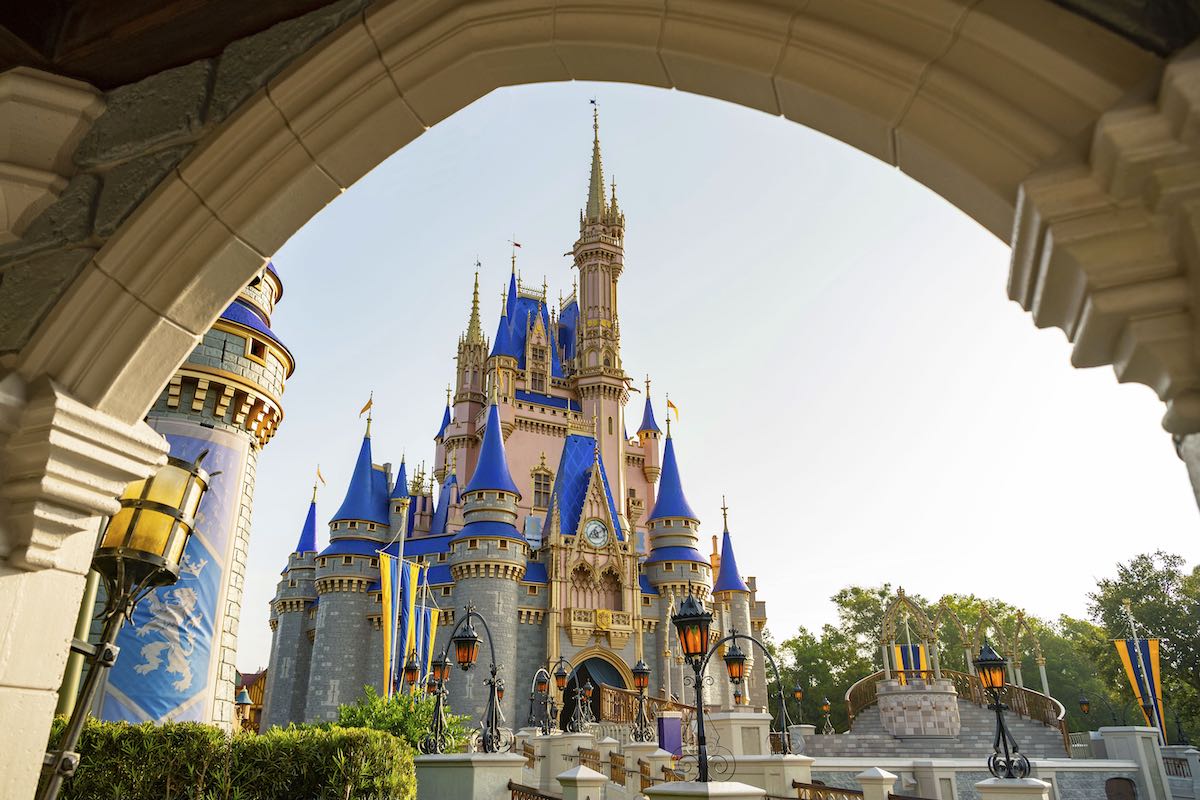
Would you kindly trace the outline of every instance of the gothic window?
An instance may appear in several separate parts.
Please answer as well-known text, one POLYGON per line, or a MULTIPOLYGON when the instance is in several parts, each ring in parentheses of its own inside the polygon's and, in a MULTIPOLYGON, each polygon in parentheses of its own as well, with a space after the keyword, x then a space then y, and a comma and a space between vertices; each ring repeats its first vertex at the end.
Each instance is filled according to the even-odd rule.
POLYGON ((531 374, 531 390, 540 393, 546 393, 545 376, 539 373, 531 374))
POLYGON ((532 359, 536 362, 543 363, 546 358, 546 347, 533 346, 531 350, 532 359))
POLYGON ((538 470, 533 474, 533 507, 544 509, 549 507, 551 495, 551 474, 547 471, 538 470))
POLYGON ((611 568, 607 568, 602 574, 600 580, 600 590, 599 607, 622 611, 621 594, 621 583, 619 575, 611 568))
POLYGON ((607 421, 608 435, 612 436, 613 432, 613 418, 610 416, 607 421))
POLYGON ((595 585, 592 572, 585 564, 579 564, 572 572, 571 576, 572 596, 572 608, 586 608, 594 606, 595 594, 595 585))

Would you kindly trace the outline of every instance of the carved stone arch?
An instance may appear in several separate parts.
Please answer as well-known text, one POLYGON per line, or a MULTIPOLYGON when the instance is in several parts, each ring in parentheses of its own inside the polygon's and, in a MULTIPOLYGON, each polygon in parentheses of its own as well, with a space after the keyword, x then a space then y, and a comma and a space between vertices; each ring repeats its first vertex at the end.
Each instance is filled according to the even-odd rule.
POLYGON ((880 644, 887 646, 896 641, 896 627, 901 611, 908 611, 910 619, 914 621, 918 636, 922 640, 927 642, 930 638, 930 621, 926 613, 907 596, 902 587, 897 592, 896 597, 890 602, 885 611, 881 633, 880 644))
POLYGON ((1036 659, 1043 659, 1043 654, 1039 638, 1036 631, 1023 612, 1019 612, 1013 634, 1010 642, 1012 654, 1019 657, 1028 649, 1036 659))
POLYGON ((940 632, 944 622, 949 621, 958 633, 962 645, 966 646, 972 644, 972 637, 970 631, 957 614, 948 604, 943 601, 938 604, 932 623, 932 629, 934 636, 940 640, 940 632))
POLYGON ((610 563, 600 571, 598 582, 600 599, 600 607, 616 610, 624 610, 622 599, 623 595, 624 583, 619 571, 614 564, 610 563))
POLYGON ((980 602, 980 621, 976 627, 972 641, 972 650, 977 653, 981 648, 985 637, 989 629, 994 632, 994 636, 989 638, 989 643, 1002 655, 1006 657, 1013 651, 1008 640, 1005 636, 1002 628, 986 606, 980 602))

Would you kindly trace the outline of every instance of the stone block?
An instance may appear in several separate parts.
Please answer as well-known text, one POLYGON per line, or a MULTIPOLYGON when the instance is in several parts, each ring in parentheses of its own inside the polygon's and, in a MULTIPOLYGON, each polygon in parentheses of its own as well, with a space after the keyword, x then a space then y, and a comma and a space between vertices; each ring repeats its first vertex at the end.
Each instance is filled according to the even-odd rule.
POLYGON ((190 145, 178 145, 129 161, 114 168, 105 174, 96 209, 95 220, 95 234, 106 239, 113 234, 119 226, 182 159, 190 149, 190 145))
POLYGON ((106 95, 107 111, 100 116, 84 138, 75 154, 75 163, 84 168, 125 161, 166 145, 193 140, 203 125, 206 105, 214 67, 210 60, 202 60, 156 74, 136 83, 118 88, 106 95))
POLYGON ((65 289, 91 259, 95 251, 88 249, 54 251, 9 266, 0 271, 0 307, 5 311, 0 317, 0 352, 19 350, 65 289))
POLYGON ((444 754, 419 756, 415 760, 417 779, 417 800, 442 800, 446 798, 493 798, 509 795, 507 787, 509 781, 521 782, 524 759, 521 755, 511 753, 469 754, 444 754))
POLYGON ((73 243, 85 241, 91 233, 94 205, 101 181, 93 175, 76 175, 67 185, 58 198, 30 223, 21 239, 0 246, 0 265, 39 252, 73 243))

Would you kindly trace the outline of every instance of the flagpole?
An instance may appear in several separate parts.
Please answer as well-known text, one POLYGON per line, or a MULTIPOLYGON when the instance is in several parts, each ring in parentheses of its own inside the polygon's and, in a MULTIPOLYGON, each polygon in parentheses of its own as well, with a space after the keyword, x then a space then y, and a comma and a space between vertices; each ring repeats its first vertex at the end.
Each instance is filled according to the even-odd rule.
POLYGON ((1125 599, 1123 605, 1133 638, 1141 673, 1141 680, 1145 680, 1145 684, 1142 688, 1144 699, 1148 699, 1153 710, 1153 720, 1159 736, 1160 744, 1166 744, 1162 722, 1159 712, 1158 699, 1152 690, 1153 686, 1153 677, 1150 672, 1143 653, 1137 631, 1137 624, 1132 612, 1130 599, 1125 599))

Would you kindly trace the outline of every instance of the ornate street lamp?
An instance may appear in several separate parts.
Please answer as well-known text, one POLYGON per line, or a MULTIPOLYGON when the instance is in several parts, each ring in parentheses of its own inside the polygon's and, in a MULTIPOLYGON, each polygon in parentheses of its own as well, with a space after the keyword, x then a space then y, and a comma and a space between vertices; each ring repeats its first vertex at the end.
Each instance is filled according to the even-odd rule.
MULTIPOLYGON (((558 707, 550 690, 550 663, 548 659, 545 666, 538 669, 532 681, 530 693, 530 707, 526 725, 531 726, 539 725, 542 735, 550 735, 558 714, 558 707), (541 716, 540 723, 534 711, 535 702, 541 705, 541 716)), ((568 674, 565 668, 569 663, 560 655, 556 664, 557 668, 553 676, 556 689, 561 693, 565 690, 568 674)))
POLYGON ((476 663, 481 641, 472 624, 472 620, 478 620, 483 627, 487 639, 491 659, 489 667, 490 675, 483 680, 488 689, 487 707, 478 733, 480 748, 484 753, 494 753, 511 747, 511 739, 506 742, 501 725, 502 717, 499 702, 503 695, 504 681, 499 677, 493 640, 487 622, 476 610, 472 603, 465 607, 466 614, 455 625, 440 657, 432 662, 431 677, 434 681, 431 693, 436 697, 430 732, 419 743, 420 750, 425 754, 441 753, 451 743, 445 716, 446 686, 451 670, 448 656, 450 645, 455 647, 455 661, 462 670, 467 671, 476 663))
POLYGON ((235 697, 235 711, 241 730, 245 731, 249 730, 249 712, 252 702, 245 687, 242 687, 235 697))
MULTIPOLYGON (((712 656, 728 643, 724 657, 731 681, 738 685, 745 677, 746 656, 736 644, 741 640, 761 650, 774 671, 779 695, 781 729, 786 732, 789 722, 784 702, 782 683, 775 661, 764 645, 754 637, 739 633, 734 629, 710 646, 709 642, 712 616, 690 591, 672 616, 672 622, 677 631, 683 657, 695 674, 685 679, 685 684, 690 681, 695 690, 695 713, 697 732, 698 782, 709 782, 709 769, 706 736, 704 726, 704 698, 705 670, 712 656)), ((790 752, 786 735, 781 736, 785 755, 790 752)))
POLYGON ((977 675, 983 687, 989 694, 992 701, 987 708, 995 711, 997 721, 992 753, 988 759, 988 770, 994 777, 1010 779, 1029 777, 1030 764, 1027 758, 1019 752, 1019 747, 1005 723, 1003 712, 1008 708, 1000 699, 1005 686, 1005 661, 990 645, 985 639, 979 655, 974 661, 977 675))
POLYGON ((419 665, 414 651, 409 656, 404 668, 403 675, 410 688, 414 688, 419 680, 419 665))
POLYGON ((796 702, 798 714, 797 721, 798 723, 802 723, 802 701, 804 697, 804 688, 798 683, 793 686, 792 695, 796 702))
POLYGON ((646 691, 648 687, 651 671, 644 661, 639 659, 632 669, 634 686, 638 692, 638 707, 630 737, 637 742, 648 742, 657 739, 656 734, 651 725, 646 710, 646 691))
POLYGON ((114 643, 124 622, 131 619, 137 605, 152 589, 173 584, 178 580, 181 560, 194 526, 196 512, 212 478, 200 465, 209 451, 203 451, 194 463, 173 457, 152 476, 129 484, 120 498, 120 508, 109 521, 92 560, 92 566, 104 580, 106 603, 98 617, 105 621, 98 645, 72 640, 71 650, 84 656, 89 664, 88 674, 57 749, 45 755, 44 764, 49 777, 40 800, 55 800, 64 779, 71 776, 79 765, 79 755, 74 751, 101 678, 115 663, 120 650, 114 643))
POLYGON ((576 687, 573 691, 575 706, 570 720, 568 724, 568 730, 573 733, 581 733, 586 725, 596 721, 591 709, 591 700, 594 688, 589 678, 585 685, 580 686, 576 677, 576 687))
POLYGON ((823 735, 831 735, 836 732, 832 725, 830 716, 831 712, 831 704, 829 698, 824 696, 820 709, 824 718, 824 723, 822 731, 823 735))
POLYGON ((1090 702, 1086 695, 1081 694, 1079 698, 1078 703, 1081 713, 1086 716, 1090 714, 1090 702))

